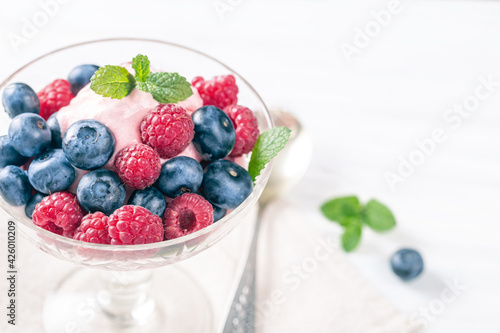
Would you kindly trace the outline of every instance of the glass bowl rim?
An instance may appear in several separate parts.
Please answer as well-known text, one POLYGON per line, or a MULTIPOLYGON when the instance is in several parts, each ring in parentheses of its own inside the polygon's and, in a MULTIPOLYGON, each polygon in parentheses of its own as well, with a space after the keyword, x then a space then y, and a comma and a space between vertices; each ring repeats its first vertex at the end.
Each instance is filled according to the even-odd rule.
MULTIPOLYGON (((35 225, 31 220, 27 223, 28 217, 17 218, 18 212, 3 200, 3 198, 0 198, 1 203, 0 208, 4 211, 17 222, 46 237, 77 247, 106 251, 125 251, 127 252, 149 250, 179 245, 205 235, 220 228, 234 218, 239 216, 244 209, 249 205, 258 200, 258 198, 254 198, 254 193, 262 192, 269 178, 272 169, 273 161, 271 161, 256 180, 252 193, 243 203, 220 220, 211 225, 191 234, 174 239, 153 243, 137 245, 117 245, 89 243, 68 238, 51 232, 35 225)), ((261 97, 249 82, 234 70, 222 62, 213 57, 195 49, 175 43, 154 39, 126 37, 119 37, 117 38, 108 38, 91 40, 68 45, 48 52, 36 58, 19 68, 6 78, 0 85, 0 90, 21 71, 40 60, 69 49, 87 45, 109 42, 124 42, 128 41, 135 42, 144 42, 162 44, 197 54, 219 64, 234 75, 240 80, 244 82, 264 108, 263 111, 266 121, 270 128, 274 128, 274 124, 266 105, 261 97)))

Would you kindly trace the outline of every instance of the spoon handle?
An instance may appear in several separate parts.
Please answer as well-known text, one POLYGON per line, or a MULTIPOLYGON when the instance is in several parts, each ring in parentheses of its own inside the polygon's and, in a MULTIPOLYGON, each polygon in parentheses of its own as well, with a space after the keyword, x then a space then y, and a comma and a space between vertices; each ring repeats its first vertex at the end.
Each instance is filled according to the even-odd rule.
POLYGON ((239 281, 223 328, 222 333, 255 333, 255 327, 256 285, 257 247, 262 218, 262 214, 264 210, 264 205, 259 205, 259 210, 255 226, 251 245, 249 249, 246 262, 243 269, 238 273, 239 281))

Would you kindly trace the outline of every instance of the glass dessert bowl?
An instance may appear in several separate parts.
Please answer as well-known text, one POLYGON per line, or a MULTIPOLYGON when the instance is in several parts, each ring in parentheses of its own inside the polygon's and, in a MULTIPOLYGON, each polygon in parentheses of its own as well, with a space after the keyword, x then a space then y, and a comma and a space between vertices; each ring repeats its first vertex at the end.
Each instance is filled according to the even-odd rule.
MULTIPOLYGON (((252 193, 241 205, 216 223, 194 233, 175 239, 143 245, 110 245, 87 243, 64 237, 38 227, 25 214, 22 208, 9 206, 0 196, 0 206, 16 223, 19 231, 39 249, 56 257, 83 267, 63 278, 61 284, 46 301, 43 312, 44 328, 46 332, 135 332, 212 332, 213 328, 210 307, 205 295, 193 278, 175 269, 162 272, 162 277, 155 277, 151 269, 174 264, 191 257, 209 248, 226 236, 242 221, 252 220, 257 201, 263 190, 269 177, 272 166, 268 165, 257 179, 252 193), (90 302, 96 306, 91 316, 80 313, 75 309, 90 302)), ((64 77, 76 64, 95 63, 99 65, 120 64, 140 53, 147 54, 154 67, 167 71, 179 73, 189 79, 198 76, 211 77, 222 74, 231 74, 236 78, 239 87, 238 102, 253 110, 259 122, 260 132, 272 128, 272 121, 264 103, 254 89, 238 74, 217 60, 192 49, 162 41, 124 38, 100 40, 72 45, 46 54, 27 64, 7 78, 0 86, 0 95, 7 84, 14 82, 26 82, 38 92, 53 78, 64 77)), ((11 121, 3 111, 0 117, 3 124, 11 121)))

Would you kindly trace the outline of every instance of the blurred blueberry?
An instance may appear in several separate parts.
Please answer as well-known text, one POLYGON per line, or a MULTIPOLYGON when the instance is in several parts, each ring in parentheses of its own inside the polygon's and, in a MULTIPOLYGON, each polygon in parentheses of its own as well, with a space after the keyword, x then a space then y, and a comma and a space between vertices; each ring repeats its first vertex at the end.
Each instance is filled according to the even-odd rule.
POLYGON ((395 274, 405 281, 413 279, 420 275, 422 273, 424 266, 423 260, 420 254, 416 250, 410 249, 401 249, 395 253, 391 259, 391 267, 395 274))

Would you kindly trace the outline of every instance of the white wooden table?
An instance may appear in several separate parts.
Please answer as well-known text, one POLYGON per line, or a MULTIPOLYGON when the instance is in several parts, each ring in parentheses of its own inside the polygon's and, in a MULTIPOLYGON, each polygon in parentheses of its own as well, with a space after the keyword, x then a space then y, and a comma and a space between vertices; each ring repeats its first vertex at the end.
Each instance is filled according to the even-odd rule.
MULTIPOLYGON (((147 1, 66 1, 50 9, 52 16, 45 21, 37 0, 0 3, 0 77, 4 78, 16 68, 49 50, 78 41, 117 36, 149 37, 173 41, 205 51, 235 68, 253 84, 270 106, 284 107, 297 114, 314 136, 315 150, 311 168, 303 181, 285 200, 303 210, 311 219, 307 226, 325 233, 338 233, 339 229, 320 217, 318 206, 326 198, 356 193, 365 201, 374 196, 392 208, 398 219, 398 229, 382 236, 365 231, 361 248, 346 257, 371 284, 402 311, 426 323, 430 332, 500 332, 498 297, 500 293, 500 225, 498 215, 500 196, 500 19, 500 1, 329 1, 295 0, 147 1), (387 258, 398 249, 407 246, 418 248, 425 258, 426 270, 421 279, 409 284, 401 283, 390 271, 387 258), (18 52, 9 40, 37 17, 39 26, 18 40, 18 52), (213 8, 222 2, 227 4, 221 13, 213 8), (416 142, 427 142, 427 154, 416 142), (449 287, 448 283, 457 283, 467 289, 449 287), (410 160, 412 165, 401 166, 401 159, 410 160), (389 172, 395 184, 393 189, 387 180, 389 172), (141 10, 147 5, 162 8, 141 10)), ((36 269, 24 266, 23 276, 35 275, 36 269)))

